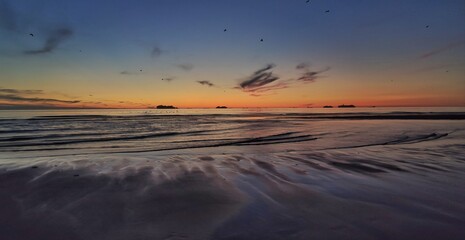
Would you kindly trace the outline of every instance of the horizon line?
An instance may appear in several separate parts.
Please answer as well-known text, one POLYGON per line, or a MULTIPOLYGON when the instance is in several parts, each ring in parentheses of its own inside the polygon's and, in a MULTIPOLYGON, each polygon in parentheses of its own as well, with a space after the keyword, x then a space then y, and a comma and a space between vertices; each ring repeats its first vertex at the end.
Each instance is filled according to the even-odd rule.
MULTIPOLYGON (((101 107, 103 108, 97 107, 34 107, 30 108, 26 107, 22 108, 17 108, 11 107, 13 108, 0 108, 0 111, 21 110, 94 110, 98 109, 109 110, 125 110, 123 109, 132 110, 171 110, 194 109, 219 109, 215 107, 178 107, 171 109, 159 109, 152 107, 138 108, 116 107, 101 107)), ((334 106, 330 108, 325 108, 324 106, 310 107, 228 107, 225 109, 312 109, 310 108, 319 109, 345 109, 350 108, 348 109, 361 108, 465 108, 465 105, 461 106, 398 106, 392 105, 394 106, 364 106, 346 107, 342 107, 334 106)))

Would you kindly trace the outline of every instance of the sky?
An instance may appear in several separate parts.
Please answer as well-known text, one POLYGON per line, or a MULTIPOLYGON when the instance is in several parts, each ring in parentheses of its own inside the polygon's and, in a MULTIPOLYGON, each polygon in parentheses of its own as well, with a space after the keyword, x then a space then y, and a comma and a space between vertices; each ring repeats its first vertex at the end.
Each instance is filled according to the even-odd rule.
POLYGON ((79 0, 0 0, 0 109, 73 108, 145 108, 160 105, 172 105, 182 108, 207 108, 222 105, 230 107, 319 107, 327 105, 353 104, 357 106, 465 106, 465 1, 461 0, 250 0, 79 0))

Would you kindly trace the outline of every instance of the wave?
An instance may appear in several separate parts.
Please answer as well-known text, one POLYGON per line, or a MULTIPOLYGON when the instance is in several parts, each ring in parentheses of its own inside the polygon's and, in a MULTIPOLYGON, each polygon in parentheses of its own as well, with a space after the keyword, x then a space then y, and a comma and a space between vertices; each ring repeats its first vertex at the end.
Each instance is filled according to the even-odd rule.
MULTIPOLYGON (((10 144, 0 144, 0 147, 16 147, 37 146, 60 145, 64 145, 81 143, 104 142, 118 141, 131 140, 138 140, 151 138, 171 136, 180 135, 197 134, 204 133, 207 131, 192 131, 188 132, 171 132, 157 133, 140 135, 126 136, 107 137, 99 138, 84 138, 72 140, 62 141, 37 142, 20 143, 10 144)), ((97 135, 99 134, 94 134, 97 135)))
POLYGON ((328 148, 324 150, 341 149, 360 148, 364 147, 379 146, 391 145, 406 144, 411 144, 428 141, 436 140, 445 137, 449 135, 449 133, 433 133, 426 135, 422 135, 414 137, 406 136, 402 136, 401 138, 390 141, 379 143, 374 143, 359 145, 342 147, 334 148, 328 148))
POLYGON ((50 116, 40 116, 27 119, 28 120, 36 121, 65 120, 81 121, 102 120, 135 120, 148 119, 181 118, 191 117, 208 119, 217 117, 221 118, 228 117, 242 118, 265 117, 294 118, 330 119, 339 119, 374 120, 396 120, 394 119, 404 120, 465 120, 465 112, 406 112, 396 111, 394 112, 380 113, 366 112, 322 113, 253 113, 231 114, 185 114, 171 115, 167 114, 145 115, 72 115, 50 116))
MULTIPOLYGON (((103 154, 126 153, 132 153, 155 152, 162 151, 183 150, 190 149, 209 148, 233 146, 245 146, 279 144, 302 142, 317 140, 318 138, 312 135, 305 134, 300 136, 298 132, 286 132, 272 135, 254 138, 244 138, 222 139, 218 141, 213 140, 209 143, 197 144, 187 144, 176 146, 175 142, 169 142, 165 145, 157 148, 149 147, 146 145, 134 147, 135 146, 106 146, 66 148, 59 147, 55 148, 38 148, 28 149, 23 147, 28 146, 28 147, 33 146, 35 147, 40 146, 49 146, 67 144, 67 142, 60 142, 59 144, 53 143, 44 143, 17 145, 7 147, 22 147, 17 149, 1 149, 5 145, 0 145, 0 152, 18 152, 43 151, 66 150, 75 150, 75 153, 66 154, 48 155, 53 157, 62 156, 72 156, 92 154, 103 154), (112 151, 108 149, 114 149, 112 151)), ((196 131, 184 133, 182 134, 195 134, 196 131)), ((154 135, 161 136, 162 134, 154 134, 154 135)), ((195 140, 190 142, 197 143, 195 140)), ((172 135, 167 135, 163 134, 165 136, 170 136, 172 135)), ((174 135, 180 135, 179 134, 172 134, 174 135)))
POLYGON ((465 113, 452 112, 448 113, 435 113, 413 112, 395 112, 391 113, 330 113, 308 114, 304 113, 286 114, 285 117, 290 117, 304 119, 323 119, 346 120, 465 120, 465 113))

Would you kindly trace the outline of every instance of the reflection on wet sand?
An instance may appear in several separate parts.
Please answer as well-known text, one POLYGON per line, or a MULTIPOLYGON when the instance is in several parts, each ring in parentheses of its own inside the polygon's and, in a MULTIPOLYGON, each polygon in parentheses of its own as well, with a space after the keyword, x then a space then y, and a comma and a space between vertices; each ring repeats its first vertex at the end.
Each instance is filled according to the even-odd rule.
POLYGON ((0 119, 0 240, 56 239, 120 240, 241 239, 287 239, 291 240, 326 239, 465 239, 465 190, 464 113, 458 113, 263 113, 255 114, 114 116, 88 115, 0 119))
POLYGON ((266 154, 229 154, 209 155, 201 151, 189 154, 156 155, 117 155, 92 161, 85 157, 78 159, 45 159, 40 163, 27 166, 12 166, 1 170, 0 179, 0 230, 3 239, 35 239, 39 236, 49 239, 461 239, 464 235, 462 228, 465 222, 464 192, 461 187, 465 182, 462 174, 464 158, 450 158, 458 148, 451 148, 447 154, 436 151, 424 151, 414 156, 440 163, 434 165, 426 161, 418 162, 409 155, 399 156, 379 156, 380 148, 343 150, 266 154))

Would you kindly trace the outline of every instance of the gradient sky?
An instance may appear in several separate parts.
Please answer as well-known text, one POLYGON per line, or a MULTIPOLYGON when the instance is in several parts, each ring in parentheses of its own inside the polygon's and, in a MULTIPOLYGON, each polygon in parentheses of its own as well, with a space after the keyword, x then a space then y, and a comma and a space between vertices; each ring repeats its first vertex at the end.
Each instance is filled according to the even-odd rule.
POLYGON ((465 106, 465 0, 312 0, 308 3, 304 0, 110 0, 0 0, 0 108, 79 107, 112 107, 143 108, 160 104, 182 107, 214 107, 218 105, 233 107, 298 107, 349 104, 360 106, 465 106))

